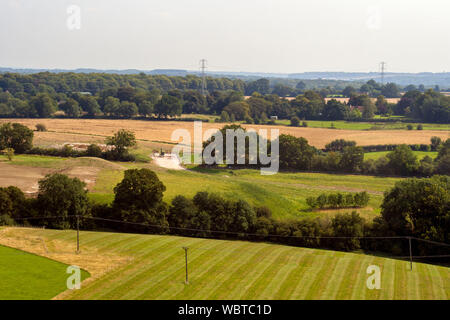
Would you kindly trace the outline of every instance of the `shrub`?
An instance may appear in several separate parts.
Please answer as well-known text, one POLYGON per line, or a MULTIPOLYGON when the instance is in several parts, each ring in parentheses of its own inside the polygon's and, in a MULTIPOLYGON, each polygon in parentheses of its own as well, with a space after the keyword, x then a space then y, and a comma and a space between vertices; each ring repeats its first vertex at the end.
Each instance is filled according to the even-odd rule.
POLYGON ((46 132, 47 130, 46 126, 44 125, 46 124, 38 123, 40 124, 36 124, 36 131, 42 132, 46 132))
POLYGON ((417 126, 417 130, 423 130, 423 128, 422 124, 420 124, 417 126))
POLYGON ((291 126, 298 127, 300 124, 300 119, 296 116, 292 117, 290 120, 291 126))
POLYGON ((102 157, 102 152, 101 148, 97 145, 96 144, 93 144, 89 145, 86 151, 86 155, 92 157, 102 157))
POLYGON ((308 127, 308 123, 305 121, 302 122, 302 127, 308 127))
POLYGON ((413 126, 410 124, 407 125, 407 130, 413 130, 413 126))

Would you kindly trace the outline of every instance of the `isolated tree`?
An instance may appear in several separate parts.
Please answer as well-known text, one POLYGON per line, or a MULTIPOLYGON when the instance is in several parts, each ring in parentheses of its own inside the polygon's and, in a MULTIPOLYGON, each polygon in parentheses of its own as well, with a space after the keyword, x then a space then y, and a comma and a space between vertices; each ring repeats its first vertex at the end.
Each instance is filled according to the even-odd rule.
POLYGON ((167 189, 152 170, 144 168, 142 169, 131 169, 125 171, 123 180, 114 188, 114 192, 115 196, 113 204, 113 209, 120 220, 129 222, 140 223, 151 225, 157 225, 155 231, 162 232, 167 231, 168 224, 166 219, 167 211, 167 205, 162 201, 163 197, 163 192, 167 189))
POLYGON ((39 181, 39 191, 37 201, 38 210, 40 215, 46 217, 59 217, 55 219, 42 220, 44 224, 55 228, 67 228, 74 227, 76 220, 68 218, 79 215, 81 216, 87 214, 88 202, 86 184, 77 178, 70 178, 64 174, 56 174, 48 175, 43 179, 39 181))
POLYGON ((300 119, 297 117, 295 116, 291 118, 290 123, 291 126, 298 127, 300 124, 300 119))
POLYGON ((34 134, 32 130, 25 126, 18 123, 6 123, 0 126, 0 150, 8 148, 12 148, 17 153, 23 153, 27 151, 32 148, 32 143, 34 134))
POLYGON ((136 145, 136 139, 134 133, 130 131, 123 129, 121 129, 112 136, 114 137, 108 137, 106 140, 106 144, 109 145, 114 146, 114 150, 118 155, 122 155, 126 154, 128 148, 136 145))

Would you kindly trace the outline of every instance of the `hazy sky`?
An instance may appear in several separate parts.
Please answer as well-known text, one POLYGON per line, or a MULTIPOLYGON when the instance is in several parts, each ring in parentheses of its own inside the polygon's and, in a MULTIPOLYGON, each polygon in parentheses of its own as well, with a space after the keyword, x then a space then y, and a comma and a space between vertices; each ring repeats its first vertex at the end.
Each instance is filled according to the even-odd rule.
POLYGON ((0 0, 0 66, 28 68, 86 68, 143 69, 166 68, 197 69, 201 58, 208 60, 210 70, 290 73, 312 71, 378 71, 379 61, 387 61, 387 70, 393 72, 450 71, 450 0, 321 0, 308 1, 300 0, 0 0), (80 11, 78 20, 77 7, 80 11))

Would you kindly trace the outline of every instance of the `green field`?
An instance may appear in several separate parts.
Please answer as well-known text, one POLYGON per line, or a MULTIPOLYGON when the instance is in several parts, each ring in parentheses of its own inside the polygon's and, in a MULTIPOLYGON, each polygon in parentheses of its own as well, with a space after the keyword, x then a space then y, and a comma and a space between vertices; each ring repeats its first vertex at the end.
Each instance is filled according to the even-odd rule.
MULTIPOLYGON (((372 159, 375 160, 381 157, 386 157, 386 155, 391 151, 382 151, 378 152, 369 152, 364 154, 364 160, 372 159)), ((433 159, 437 157, 438 153, 439 152, 433 152, 417 151, 413 151, 413 154, 416 155, 417 159, 420 160, 427 156, 431 157, 433 159)))
MULTIPOLYGON (((127 263, 109 271, 99 278, 82 285, 82 289, 72 291, 64 298, 75 299, 390 299, 439 299, 448 300, 450 296, 450 273, 448 268, 420 263, 413 263, 413 271, 409 271, 409 263, 405 261, 354 253, 349 253, 293 247, 263 243, 187 238, 171 236, 81 232, 81 262, 86 252, 95 252, 97 256, 107 258, 111 255, 118 255, 129 258, 127 263), (368 276, 365 271, 369 265, 378 265, 381 270, 381 290, 370 290, 365 286, 368 276), (189 246, 189 285, 184 285, 185 266, 183 246, 189 246)), ((56 241, 67 243, 67 247, 73 247, 77 233, 70 231, 31 229, 14 229, 9 233, 18 236, 44 237, 49 246, 56 241)))
MULTIPOLYGON (((244 169, 240 170, 212 169, 202 169, 194 168, 190 170, 179 171, 162 169, 152 165, 147 165, 150 169, 154 170, 165 185, 167 189, 164 194, 164 200, 169 202, 177 195, 181 194, 188 197, 192 197, 199 191, 212 191, 221 194, 230 199, 243 199, 256 206, 266 206, 271 209, 275 218, 294 218, 315 215, 323 215, 324 213, 309 211, 306 202, 306 197, 317 196, 322 193, 343 192, 358 192, 364 190, 370 193, 371 199, 367 208, 360 210, 362 215, 368 218, 374 217, 378 214, 384 191, 392 187, 399 178, 393 178, 353 175, 339 175, 316 173, 281 173, 271 176, 261 176, 259 170, 244 169)), ((113 188, 123 177, 123 171, 117 170, 102 170, 98 177, 96 185, 90 197, 95 200, 104 203, 113 201, 113 188)))
MULTIPOLYGON (((418 123, 394 122, 358 122, 339 120, 333 121, 305 120, 310 128, 328 128, 335 129, 358 130, 407 130, 407 125, 412 125, 414 130, 417 128, 418 123)), ((441 130, 446 131, 450 130, 450 124, 441 124, 429 123, 431 124, 423 123, 423 130, 441 130)), ((286 119, 274 121, 279 125, 290 125, 290 120, 286 119)))
MULTIPOLYGON (((66 273, 67 265, 56 261, 15 249, 0 245, 0 300, 31 299, 35 300, 38 299, 45 300, 50 299, 67 289, 66 284, 67 277, 71 275, 66 273)), ((86 271, 82 270, 82 279, 86 279, 89 275, 86 271)))

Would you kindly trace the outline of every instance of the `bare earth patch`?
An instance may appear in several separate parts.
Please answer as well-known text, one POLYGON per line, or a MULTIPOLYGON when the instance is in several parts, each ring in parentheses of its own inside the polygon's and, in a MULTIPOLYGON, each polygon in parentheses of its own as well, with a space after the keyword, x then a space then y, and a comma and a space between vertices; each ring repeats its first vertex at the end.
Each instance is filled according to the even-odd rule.
POLYGON ((88 190, 92 190, 94 188, 99 172, 103 169, 110 169, 121 170, 125 168, 120 165, 98 158, 83 157, 66 160, 61 167, 53 168, 44 168, 10 164, 7 162, 0 162, 0 187, 15 186, 19 188, 26 194, 32 196, 36 194, 38 190, 38 181, 44 178, 46 174, 58 173, 65 174, 72 178, 76 177, 86 183, 88 190))
POLYGON ((7 164, 0 162, 0 187, 15 186, 19 188, 25 193, 30 195, 35 194, 38 190, 38 181, 46 176, 45 175, 51 172, 51 169, 30 167, 18 166, 7 164))

